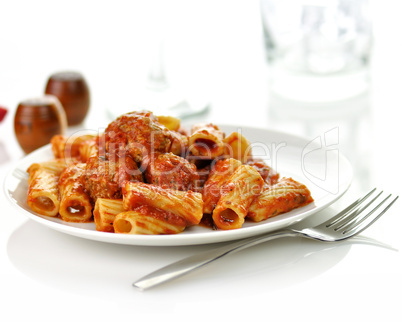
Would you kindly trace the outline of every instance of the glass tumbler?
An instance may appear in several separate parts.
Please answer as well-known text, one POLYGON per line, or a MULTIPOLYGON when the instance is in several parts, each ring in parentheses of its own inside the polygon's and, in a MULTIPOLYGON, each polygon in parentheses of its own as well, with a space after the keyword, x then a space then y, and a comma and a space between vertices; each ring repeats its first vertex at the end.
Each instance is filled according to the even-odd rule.
POLYGON ((368 89, 369 81, 369 65, 373 39, 372 34, 372 24, 368 0, 260 0, 266 58, 268 62, 271 89, 282 96, 303 101, 331 101, 345 99, 361 94, 368 89))

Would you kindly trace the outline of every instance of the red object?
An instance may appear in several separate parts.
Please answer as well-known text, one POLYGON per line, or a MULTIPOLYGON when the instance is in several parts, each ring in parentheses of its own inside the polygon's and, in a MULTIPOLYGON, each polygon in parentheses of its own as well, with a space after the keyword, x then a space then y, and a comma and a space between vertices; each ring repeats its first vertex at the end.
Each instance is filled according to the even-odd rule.
POLYGON ((7 109, 4 109, 6 108, 0 106, 0 122, 2 122, 4 118, 7 113, 7 109))

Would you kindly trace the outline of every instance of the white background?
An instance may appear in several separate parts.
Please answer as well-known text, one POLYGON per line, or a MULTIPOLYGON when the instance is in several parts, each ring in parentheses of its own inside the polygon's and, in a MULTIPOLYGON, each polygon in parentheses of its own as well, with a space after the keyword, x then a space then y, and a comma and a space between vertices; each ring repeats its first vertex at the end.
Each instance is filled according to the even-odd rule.
MULTIPOLYGON (((84 125, 72 129, 101 127, 107 124, 105 108, 114 102, 131 101, 144 82, 148 71, 152 35, 157 29, 155 21, 160 21, 165 35, 165 62, 170 82, 205 92, 211 102, 211 112, 200 119, 220 123, 251 125, 295 133, 313 139, 334 128, 339 128, 340 148, 354 166, 355 178, 349 193, 344 198, 344 203, 375 186, 401 195, 400 173, 402 42, 399 34, 402 29, 401 6, 394 1, 373 1, 375 41, 372 64, 372 82, 370 91, 361 97, 329 106, 315 106, 276 98, 269 94, 262 42, 258 1, 95 1, 0 1, 0 104, 8 107, 9 113, 0 126, 0 180, 23 154, 16 141, 13 130, 13 116, 19 101, 42 94, 49 74, 62 70, 77 70, 83 73, 91 89, 91 109, 84 125)), ((314 321, 319 320, 374 320, 401 321, 400 305, 402 284, 402 258, 400 252, 353 241, 337 245, 322 244, 304 240, 279 240, 236 254, 191 275, 147 292, 139 292, 131 287, 132 281, 166 264, 213 246, 171 247, 145 247, 113 245, 84 240, 52 231, 26 219, 13 211, 1 193, 0 253, 2 312, 9 322, 39 318, 43 321, 83 321, 88 319, 100 321, 130 319, 194 321, 233 319, 314 321)), ((388 214, 365 232, 364 236, 389 245, 398 250, 402 247, 400 199, 388 214)))

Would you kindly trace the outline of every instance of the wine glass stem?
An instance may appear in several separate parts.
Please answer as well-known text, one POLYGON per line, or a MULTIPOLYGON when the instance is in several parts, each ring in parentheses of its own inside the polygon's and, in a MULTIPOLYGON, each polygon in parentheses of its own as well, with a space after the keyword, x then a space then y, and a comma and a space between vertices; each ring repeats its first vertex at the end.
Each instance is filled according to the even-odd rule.
POLYGON ((168 82, 166 76, 165 66, 164 61, 164 41, 163 37, 161 33, 157 32, 154 38, 153 45, 151 52, 151 61, 148 76, 147 83, 147 87, 152 90, 160 91, 165 90, 168 86, 168 82))

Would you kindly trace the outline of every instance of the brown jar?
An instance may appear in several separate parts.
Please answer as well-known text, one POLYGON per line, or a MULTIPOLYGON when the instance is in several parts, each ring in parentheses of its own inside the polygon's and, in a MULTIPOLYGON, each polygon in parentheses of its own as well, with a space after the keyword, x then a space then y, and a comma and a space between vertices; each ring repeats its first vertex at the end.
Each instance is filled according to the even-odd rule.
POLYGON ((53 95, 57 97, 61 103, 66 113, 68 125, 76 125, 81 123, 85 118, 88 112, 90 104, 90 96, 89 89, 85 80, 79 72, 67 71, 65 72, 59 72, 50 76, 45 89, 45 93, 53 95))
POLYGON ((38 148, 49 143, 53 135, 60 134, 64 134, 67 126, 67 122, 65 113, 61 104, 55 96, 50 95, 46 95, 42 97, 28 99, 20 102, 17 108, 14 120, 14 128, 16 137, 21 147, 25 153, 29 153, 38 148))

